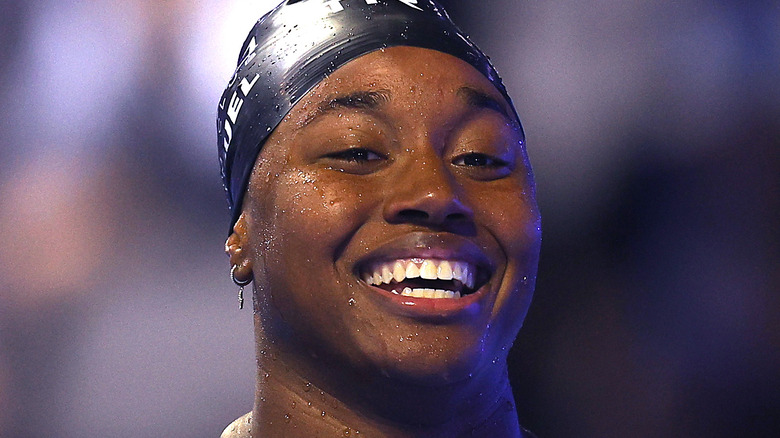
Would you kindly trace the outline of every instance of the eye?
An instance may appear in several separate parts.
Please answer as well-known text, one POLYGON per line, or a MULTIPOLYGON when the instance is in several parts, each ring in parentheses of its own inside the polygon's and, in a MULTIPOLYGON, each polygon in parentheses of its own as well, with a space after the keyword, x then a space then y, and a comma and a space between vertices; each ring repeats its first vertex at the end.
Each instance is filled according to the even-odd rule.
POLYGON ((346 150, 333 153, 326 155, 327 158, 345 161, 352 163, 365 163, 383 159, 383 157, 376 153, 370 150, 362 148, 351 148, 346 150))
POLYGON ((372 150, 358 147, 345 149, 340 151, 329 153, 323 156, 323 162, 331 169, 350 174, 363 175, 372 173, 381 168, 386 161, 386 157, 372 150))
POLYGON ((503 178, 511 174, 513 166, 510 162, 504 159, 484 153, 470 152, 458 156, 453 159, 452 164, 462 169, 465 174, 476 180, 488 181, 503 178))
POLYGON ((506 167, 510 164, 499 158, 480 153, 468 153, 457 157, 453 160, 453 164, 460 166, 473 167, 498 168, 506 167))

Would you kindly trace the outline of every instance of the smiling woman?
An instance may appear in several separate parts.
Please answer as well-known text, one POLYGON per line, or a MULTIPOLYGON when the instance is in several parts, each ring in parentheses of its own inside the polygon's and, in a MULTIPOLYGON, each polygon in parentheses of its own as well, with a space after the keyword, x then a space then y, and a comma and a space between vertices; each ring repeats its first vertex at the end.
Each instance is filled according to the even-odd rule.
POLYGON ((531 303, 540 243, 540 220, 520 121, 497 75, 482 53, 467 40, 433 1, 341 1, 306 0, 284 3, 258 22, 247 40, 235 75, 220 104, 220 157, 234 219, 226 247, 236 282, 252 281, 258 378, 253 411, 230 425, 222 437, 295 437, 364 435, 374 437, 522 437, 506 369, 506 356, 531 303), (326 35, 302 30, 324 26, 334 29, 326 35), (295 14, 294 8, 308 8, 306 14, 295 14))

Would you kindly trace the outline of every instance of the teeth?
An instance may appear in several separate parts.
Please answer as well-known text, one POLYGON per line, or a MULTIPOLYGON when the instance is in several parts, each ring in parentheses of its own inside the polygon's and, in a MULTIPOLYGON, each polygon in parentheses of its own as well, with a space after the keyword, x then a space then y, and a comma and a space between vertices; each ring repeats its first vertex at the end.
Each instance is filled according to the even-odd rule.
POLYGON ((406 274, 406 278, 418 278, 420 275, 420 271, 416 264, 410 261, 407 265, 406 274))
POLYGON ((403 265, 400 261, 396 261, 394 265, 393 278, 394 278, 396 282, 400 282, 404 280, 406 277, 406 271, 403 266, 403 265))
POLYGON ((389 284, 394 281, 400 283, 407 279, 421 278, 428 280, 455 280, 460 282, 468 288, 473 289, 475 285, 476 268, 466 262, 454 261, 441 261, 426 259, 427 260, 414 259, 414 261, 400 260, 376 266, 373 271, 363 274, 363 280, 370 285, 376 285, 389 284))
POLYGON ((450 280, 453 278, 453 274, 451 266, 448 261, 442 261, 439 266, 438 271, 438 278, 442 280, 450 280))
POLYGON ((420 269, 420 275, 422 279, 436 280, 438 277, 438 270, 435 263, 429 260, 425 260, 422 265, 420 269))
MULTIPOLYGON (((413 288, 406 287, 399 295, 418 298, 443 299, 453 299, 462 297, 460 293, 446 290, 425 288, 413 288)), ((398 294, 395 290, 392 292, 398 294)))
POLYGON ((452 270, 452 274, 453 278, 462 281, 463 279, 463 264, 461 263, 455 262, 453 265, 452 270))
POLYGON ((390 269, 387 265, 386 265, 382 267, 382 279, 383 283, 388 284, 390 283, 394 276, 390 269))
POLYGON ((464 264, 462 268, 462 277, 461 281, 469 288, 473 288, 474 284, 474 275, 473 270, 469 266, 464 264))

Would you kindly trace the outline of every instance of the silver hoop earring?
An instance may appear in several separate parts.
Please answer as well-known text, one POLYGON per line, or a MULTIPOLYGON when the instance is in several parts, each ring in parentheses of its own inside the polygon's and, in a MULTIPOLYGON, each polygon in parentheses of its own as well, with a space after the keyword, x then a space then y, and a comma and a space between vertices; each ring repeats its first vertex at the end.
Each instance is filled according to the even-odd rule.
POLYGON ((231 279, 235 284, 239 286, 238 298, 239 304, 239 309, 242 310, 244 302, 243 291, 244 287, 251 283, 252 279, 240 281, 235 276, 235 272, 239 265, 233 265, 231 269, 230 274, 231 279))

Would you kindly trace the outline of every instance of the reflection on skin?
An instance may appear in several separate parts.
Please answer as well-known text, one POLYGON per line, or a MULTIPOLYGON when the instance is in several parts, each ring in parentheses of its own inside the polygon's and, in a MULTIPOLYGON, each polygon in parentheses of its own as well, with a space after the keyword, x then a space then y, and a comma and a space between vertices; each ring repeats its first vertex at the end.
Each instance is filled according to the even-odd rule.
MULTIPOLYGON (((254 167, 242 214, 226 244, 237 279, 254 278, 255 329, 258 369, 255 405, 251 420, 251 436, 340 436, 357 432, 365 436, 521 436, 504 360, 527 312, 533 292, 540 241, 540 219, 534 195, 534 184, 520 131, 500 93, 475 68, 450 55, 421 48, 397 47, 367 54, 340 68, 299 102, 269 138, 254 167), (405 297, 391 292, 393 285, 372 285, 371 275, 379 266, 426 261, 440 265, 443 260, 468 267, 474 276, 472 289, 449 280, 438 283, 464 291, 463 299, 405 297)), ((250 436, 247 430, 229 436, 250 436)))

